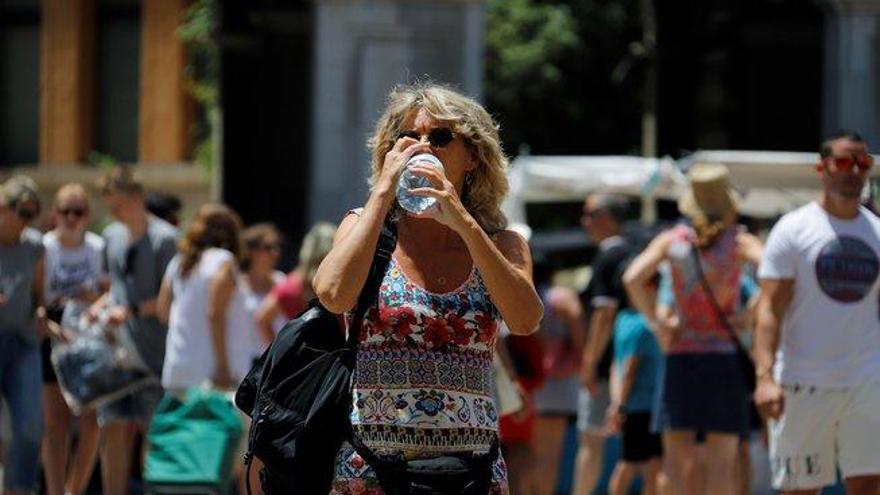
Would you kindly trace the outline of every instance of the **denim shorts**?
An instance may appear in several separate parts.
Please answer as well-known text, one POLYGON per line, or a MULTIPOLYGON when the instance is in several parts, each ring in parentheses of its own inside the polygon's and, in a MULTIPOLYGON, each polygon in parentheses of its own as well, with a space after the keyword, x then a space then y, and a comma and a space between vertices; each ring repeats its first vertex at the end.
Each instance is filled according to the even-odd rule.
POLYGON ((116 400, 96 408, 98 425, 103 427, 115 422, 134 422, 144 428, 148 427, 155 409, 163 395, 163 388, 157 384, 150 384, 116 400))
POLYGON ((12 430, 12 438, 8 446, 4 476, 4 485, 7 490, 26 491, 35 491, 37 483, 40 443, 42 438, 43 420, 41 388, 42 384, 41 356, 39 344, 25 339, 17 333, 0 329, 0 394, 7 404, 10 414, 12 430))
POLYGON ((749 399, 742 370, 735 354, 712 353, 708 354, 671 354, 667 356, 663 376, 659 404, 654 426, 655 431, 683 430, 739 434, 748 433, 750 420, 749 399))

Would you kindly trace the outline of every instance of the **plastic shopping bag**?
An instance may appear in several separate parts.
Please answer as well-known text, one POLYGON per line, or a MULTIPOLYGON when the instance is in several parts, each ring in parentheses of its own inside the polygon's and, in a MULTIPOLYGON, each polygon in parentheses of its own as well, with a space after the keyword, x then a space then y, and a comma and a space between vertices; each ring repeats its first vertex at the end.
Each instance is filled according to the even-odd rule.
POLYGON ((144 386, 157 381, 143 363, 121 326, 108 324, 105 314, 92 325, 83 327, 73 332, 74 337, 69 342, 56 342, 53 346, 51 360, 65 401, 74 413, 78 413, 84 409, 96 407, 120 398, 144 386))

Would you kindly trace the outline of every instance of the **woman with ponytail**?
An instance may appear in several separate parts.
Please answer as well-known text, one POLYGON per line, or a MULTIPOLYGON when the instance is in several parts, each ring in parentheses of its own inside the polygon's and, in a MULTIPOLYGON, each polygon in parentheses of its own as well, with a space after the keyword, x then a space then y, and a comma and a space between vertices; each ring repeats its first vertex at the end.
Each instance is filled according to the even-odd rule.
POLYGON ((739 283, 742 264, 758 264, 761 254, 761 242, 737 223, 737 196, 729 185, 729 172, 723 165, 697 164, 689 172, 690 189, 680 198, 679 209, 692 223, 679 225, 657 236, 641 255, 635 258, 624 275, 624 282, 633 304, 646 318, 666 354, 665 374, 660 385, 661 394, 654 420, 656 427, 662 432, 666 471, 673 493, 687 493, 686 472, 694 456, 697 432, 706 434, 707 470, 705 493, 732 495, 739 434, 748 431, 749 421, 747 378, 737 356, 737 343, 729 330, 730 322, 739 321, 740 296, 739 283), (661 319, 655 313, 655 302, 646 286, 664 261, 670 264, 676 304, 673 314, 661 319))

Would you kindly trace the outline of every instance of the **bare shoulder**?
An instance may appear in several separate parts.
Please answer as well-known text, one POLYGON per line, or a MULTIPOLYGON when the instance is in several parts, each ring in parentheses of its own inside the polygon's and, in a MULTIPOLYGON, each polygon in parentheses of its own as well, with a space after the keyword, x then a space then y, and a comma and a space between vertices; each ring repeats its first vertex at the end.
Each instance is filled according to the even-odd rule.
POLYGON ((237 264, 235 259, 231 259, 224 261, 213 275, 211 281, 216 286, 222 286, 235 285, 237 280, 236 274, 237 272, 237 264))
POLYGON ((740 232, 736 237, 738 255, 741 260, 748 263, 756 264, 760 263, 763 252, 763 242, 756 236, 746 232, 740 232))
POLYGON ((524 237, 520 234, 511 230, 501 230, 489 235, 490 237, 498 249, 504 254, 511 253, 528 253, 529 249, 528 243, 524 237))
POLYGON ((736 241, 739 245, 748 247, 755 246, 759 246, 763 243, 757 236, 751 233, 747 232, 741 232, 737 234, 736 241))
POLYGON ((531 256, 528 243, 522 235, 510 230, 501 230, 489 235, 490 238, 500 252, 508 261, 516 265, 528 267, 531 272, 531 256))

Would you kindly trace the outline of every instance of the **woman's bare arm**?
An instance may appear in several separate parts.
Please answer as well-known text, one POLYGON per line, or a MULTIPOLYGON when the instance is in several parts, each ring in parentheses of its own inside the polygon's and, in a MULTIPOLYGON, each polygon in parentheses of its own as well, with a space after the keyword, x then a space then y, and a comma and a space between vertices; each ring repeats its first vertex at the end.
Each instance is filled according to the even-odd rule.
POLYGON ((502 231, 496 237, 498 243, 494 242, 473 219, 472 224, 460 233, 487 288, 492 301, 499 310, 512 334, 525 335, 535 332, 543 316, 543 305, 534 288, 532 281, 532 261, 527 243, 520 235, 510 231, 502 231))
POLYGON ((650 243, 646 249, 633 260, 623 275, 623 281, 632 304, 644 317, 648 321, 651 328, 656 331, 659 327, 655 307, 656 300, 646 286, 658 271, 660 265, 667 257, 667 253, 673 238, 671 233, 665 232, 660 234, 650 243))
POLYGON ((571 343, 574 350, 579 353, 582 351, 585 343, 586 332, 582 305, 576 293, 571 289, 567 287, 554 287, 552 291, 549 299, 554 311, 560 316, 568 329, 571 343))
POLYGON ((277 297, 273 294, 269 294, 264 299, 254 316, 260 336, 264 343, 269 344, 274 340, 275 332, 273 326, 275 319, 281 314, 282 310, 277 297))
POLYGON ((214 379, 214 384, 219 388, 227 388, 232 385, 232 381, 227 352, 227 322, 226 311, 236 285, 235 266, 235 261, 228 261, 211 279, 208 308, 208 315, 211 331, 211 340, 215 358, 216 368, 214 379))
POLYGON ((430 149, 429 145, 420 143, 413 138, 405 137, 398 140, 394 148, 386 156, 381 175, 374 187, 360 215, 350 214, 342 221, 334 239, 333 248, 320 265, 312 283, 316 295, 324 307, 335 313, 344 313, 354 307, 363 286, 366 281, 384 221, 395 199, 395 188, 397 180, 407 161, 416 153, 430 149))
POLYGON ((173 292, 170 278, 169 276, 165 276, 162 281, 157 299, 157 317, 163 326, 167 326, 169 321, 170 313, 170 308, 173 301, 173 292))

